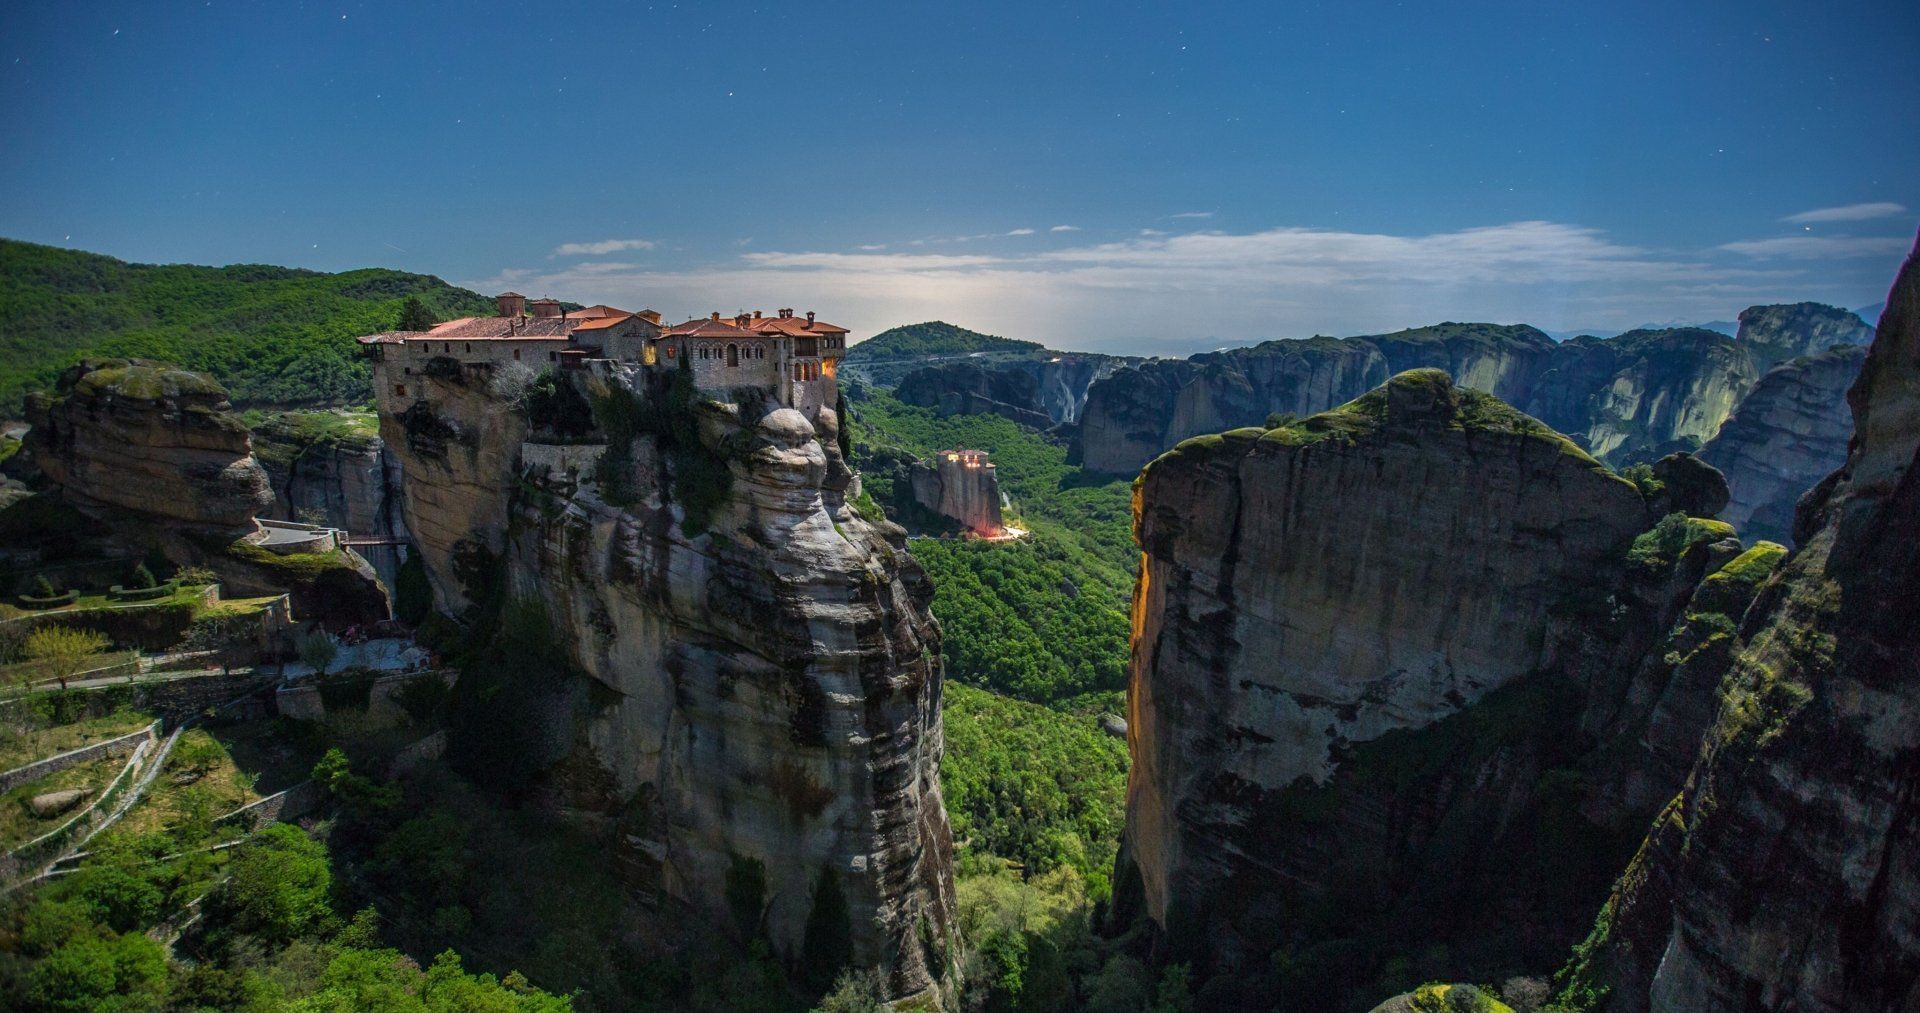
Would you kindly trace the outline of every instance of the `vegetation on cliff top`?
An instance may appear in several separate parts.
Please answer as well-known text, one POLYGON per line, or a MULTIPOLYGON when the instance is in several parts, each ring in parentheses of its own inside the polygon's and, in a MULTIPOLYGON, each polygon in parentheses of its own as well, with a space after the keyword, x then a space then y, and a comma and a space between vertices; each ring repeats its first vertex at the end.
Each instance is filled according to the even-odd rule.
POLYGON ((847 359, 856 363, 928 356, 965 354, 982 351, 1037 351, 1043 348, 1039 343, 984 334, 942 321, 931 321, 891 328, 853 345, 848 351, 847 359))
POLYGON ((355 336, 394 328, 406 298, 415 296, 439 319, 490 311, 490 301, 431 276, 375 268, 332 274, 263 265, 200 266, 130 264, 108 256, 0 239, 0 302, 8 307, 8 326, 0 338, 0 414, 17 415, 25 392, 50 387, 58 371, 88 355, 154 358, 213 375, 240 404, 359 404, 370 398, 370 371, 352 340, 355 336))

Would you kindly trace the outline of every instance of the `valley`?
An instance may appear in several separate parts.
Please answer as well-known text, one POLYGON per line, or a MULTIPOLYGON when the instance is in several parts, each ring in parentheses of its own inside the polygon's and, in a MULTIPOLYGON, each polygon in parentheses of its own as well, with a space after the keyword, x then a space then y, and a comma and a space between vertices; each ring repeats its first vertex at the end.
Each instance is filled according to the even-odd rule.
POLYGON ((1520 1009, 1663 1010, 1694 994, 1836 1010, 1899 1002, 1920 952, 1905 942, 1911 876, 1901 745, 1915 734, 1896 675, 1910 661, 1916 572, 1899 521, 1909 510, 1915 285, 1910 264, 1878 326, 1812 303, 1747 308, 1735 336, 1686 327, 1556 341, 1527 326, 1447 323, 1388 334, 1277 340, 1175 360, 1073 353, 929 322, 836 348, 837 327, 791 311, 669 322, 611 308, 490 300, 425 277, 143 266, 6 242, 7 283, 34 293, 41 347, 10 362, 27 431, 5 463, 10 695, 0 706, 23 763, 157 723, 152 743, 38 785, 25 796, 157 774, 129 809, 10 897, 0 987, 21 1006, 47 1005, 86 961, 122 968, 84 987, 221 1008, 363 1002, 380 987, 453 1008, 860 1009, 1366 1009, 1436 983, 1520 1009), (990 462, 1008 539, 974 537, 915 490, 930 461, 957 450, 990 462), (24 634, 48 626, 99 634, 85 671, 132 666, 120 687, 59 686, 24 634), (290 788, 312 807, 263 823, 226 816, 290 788), (279 355, 329 377, 291 397, 268 376, 279 355), (121 323, 63 342, 79 306, 121 323), (322 540, 289 554, 261 539, 263 517, 285 536, 322 540), (265 920, 246 888, 299 895, 265 920), (1838 768, 1809 762, 1813 740, 1845 743, 1838 768), (1827 903, 1767 883, 1816 882, 1827 903), (1789 846, 1808 825, 1838 836, 1789 846))

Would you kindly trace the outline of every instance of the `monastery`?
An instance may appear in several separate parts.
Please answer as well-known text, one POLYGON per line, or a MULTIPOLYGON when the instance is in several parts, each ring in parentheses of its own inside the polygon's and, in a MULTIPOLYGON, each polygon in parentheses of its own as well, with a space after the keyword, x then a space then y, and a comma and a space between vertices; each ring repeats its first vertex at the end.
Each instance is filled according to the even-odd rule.
POLYGON ((497 315, 450 320, 425 331, 394 331, 357 338, 370 358, 386 367, 379 371, 382 401, 408 399, 406 378, 435 360, 453 360, 462 369, 484 372, 517 361, 534 370, 586 368, 595 360, 637 364, 653 369, 679 368, 682 362, 689 364, 696 388, 724 399, 737 400, 732 391, 754 388, 809 416, 835 403, 837 366, 847 347, 848 329, 819 320, 812 311, 799 316, 790 308, 768 316, 758 311, 726 317, 717 312, 670 327, 653 311, 630 312, 601 304, 567 312, 556 299, 529 300, 509 291, 496 297, 497 315))

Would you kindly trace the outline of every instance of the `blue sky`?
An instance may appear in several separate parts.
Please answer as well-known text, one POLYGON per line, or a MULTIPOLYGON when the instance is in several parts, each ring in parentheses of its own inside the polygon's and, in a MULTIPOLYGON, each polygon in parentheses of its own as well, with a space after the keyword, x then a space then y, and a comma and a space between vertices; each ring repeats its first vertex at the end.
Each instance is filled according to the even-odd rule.
POLYGON ((144 3, 7 5, 0 15, 0 92, 12 130, 0 154, 0 234, 151 262, 267 262, 330 269, 383 265, 437 274, 461 284, 683 314, 806 306, 859 332, 934 317, 1068 347, 1171 353, 1274 337, 1365 332, 1445 319, 1522 320, 1553 329, 1728 318, 1751 302, 1814 299, 1854 306, 1879 300, 1920 219, 1920 11, 1911 3, 1634 3, 861 4, 144 3))

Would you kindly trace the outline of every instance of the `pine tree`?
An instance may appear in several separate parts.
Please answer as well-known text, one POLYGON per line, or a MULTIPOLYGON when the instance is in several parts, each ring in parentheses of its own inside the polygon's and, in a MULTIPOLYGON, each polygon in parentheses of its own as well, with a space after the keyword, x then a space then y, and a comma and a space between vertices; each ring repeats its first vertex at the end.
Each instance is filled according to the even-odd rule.
POLYGON ((399 321, 396 329, 402 331, 429 331, 436 323, 433 314, 417 296, 408 296, 402 304, 399 321))

